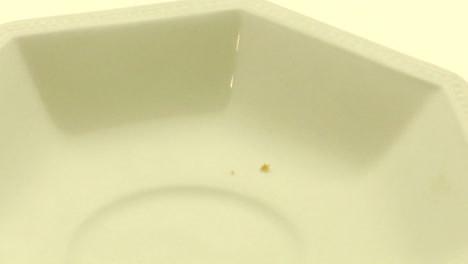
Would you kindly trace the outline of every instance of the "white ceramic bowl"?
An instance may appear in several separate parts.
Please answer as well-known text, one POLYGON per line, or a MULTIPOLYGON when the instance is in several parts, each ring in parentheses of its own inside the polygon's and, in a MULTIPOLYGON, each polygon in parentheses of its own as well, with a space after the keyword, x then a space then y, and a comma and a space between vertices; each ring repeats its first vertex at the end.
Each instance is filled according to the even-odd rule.
POLYGON ((459 263, 468 255, 468 104, 466 83, 453 74, 263 1, 222 1, 200 0, 10 23, 0 26, 0 262, 11 264, 142 264, 157 263, 186 264, 286 264, 372 264, 459 263))

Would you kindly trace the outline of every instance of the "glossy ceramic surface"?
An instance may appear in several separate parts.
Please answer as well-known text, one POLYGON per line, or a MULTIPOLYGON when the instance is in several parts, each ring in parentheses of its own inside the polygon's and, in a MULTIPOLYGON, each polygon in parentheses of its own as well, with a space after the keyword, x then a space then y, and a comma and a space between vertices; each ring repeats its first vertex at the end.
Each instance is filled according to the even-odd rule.
POLYGON ((0 26, 0 262, 12 264, 125 264, 132 263, 211 264, 334 264, 351 263, 448 264, 463 263, 468 255, 468 107, 466 83, 451 73, 262 1, 191 1, 19 22, 0 26))

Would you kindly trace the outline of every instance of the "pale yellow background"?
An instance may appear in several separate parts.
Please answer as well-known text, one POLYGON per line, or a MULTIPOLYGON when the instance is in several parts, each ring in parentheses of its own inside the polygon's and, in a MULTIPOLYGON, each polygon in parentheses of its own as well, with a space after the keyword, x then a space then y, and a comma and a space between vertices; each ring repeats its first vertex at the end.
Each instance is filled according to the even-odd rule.
MULTIPOLYGON (((445 68, 460 75, 468 81, 468 1, 464 0, 346 0, 322 0, 318 1, 298 0, 271 0, 273 2, 339 28, 384 45, 412 56, 445 68)), ((166 0, 75 0, 71 1, 57 0, 0 0, 0 23, 38 17, 100 10, 149 4, 168 1, 166 0)))

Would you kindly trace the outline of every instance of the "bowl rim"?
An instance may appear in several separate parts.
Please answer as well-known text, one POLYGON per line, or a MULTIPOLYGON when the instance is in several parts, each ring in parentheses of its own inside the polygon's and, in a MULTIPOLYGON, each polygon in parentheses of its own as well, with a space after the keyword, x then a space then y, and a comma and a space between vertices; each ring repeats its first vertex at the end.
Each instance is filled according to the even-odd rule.
POLYGON ((445 69, 402 53, 374 42, 350 33, 264 0, 184 0, 147 5, 81 13, 29 19, 0 24, 0 48, 10 41, 14 42, 19 38, 30 35, 67 30, 79 27, 90 27, 140 22, 172 17, 201 14, 224 11, 243 11, 266 19, 321 40, 329 44, 357 55, 399 72, 432 84, 442 89, 444 93, 448 97, 455 115, 460 124, 465 136, 466 143, 468 143, 468 82, 458 75, 445 69))

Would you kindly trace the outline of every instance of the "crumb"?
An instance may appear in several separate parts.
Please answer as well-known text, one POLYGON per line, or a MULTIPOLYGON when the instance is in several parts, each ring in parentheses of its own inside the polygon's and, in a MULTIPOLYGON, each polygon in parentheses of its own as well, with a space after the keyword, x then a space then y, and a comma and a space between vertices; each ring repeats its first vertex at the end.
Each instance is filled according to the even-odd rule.
POLYGON ((263 172, 269 172, 270 168, 270 165, 266 164, 265 164, 259 169, 263 172))
POLYGON ((231 170, 231 175, 235 175, 237 173, 233 170, 231 170))
POLYGON ((450 190, 450 183, 448 178, 447 175, 441 174, 437 176, 436 176, 434 180, 432 181, 431 190, 435 192, 439 192, 446 191, 450 190))

